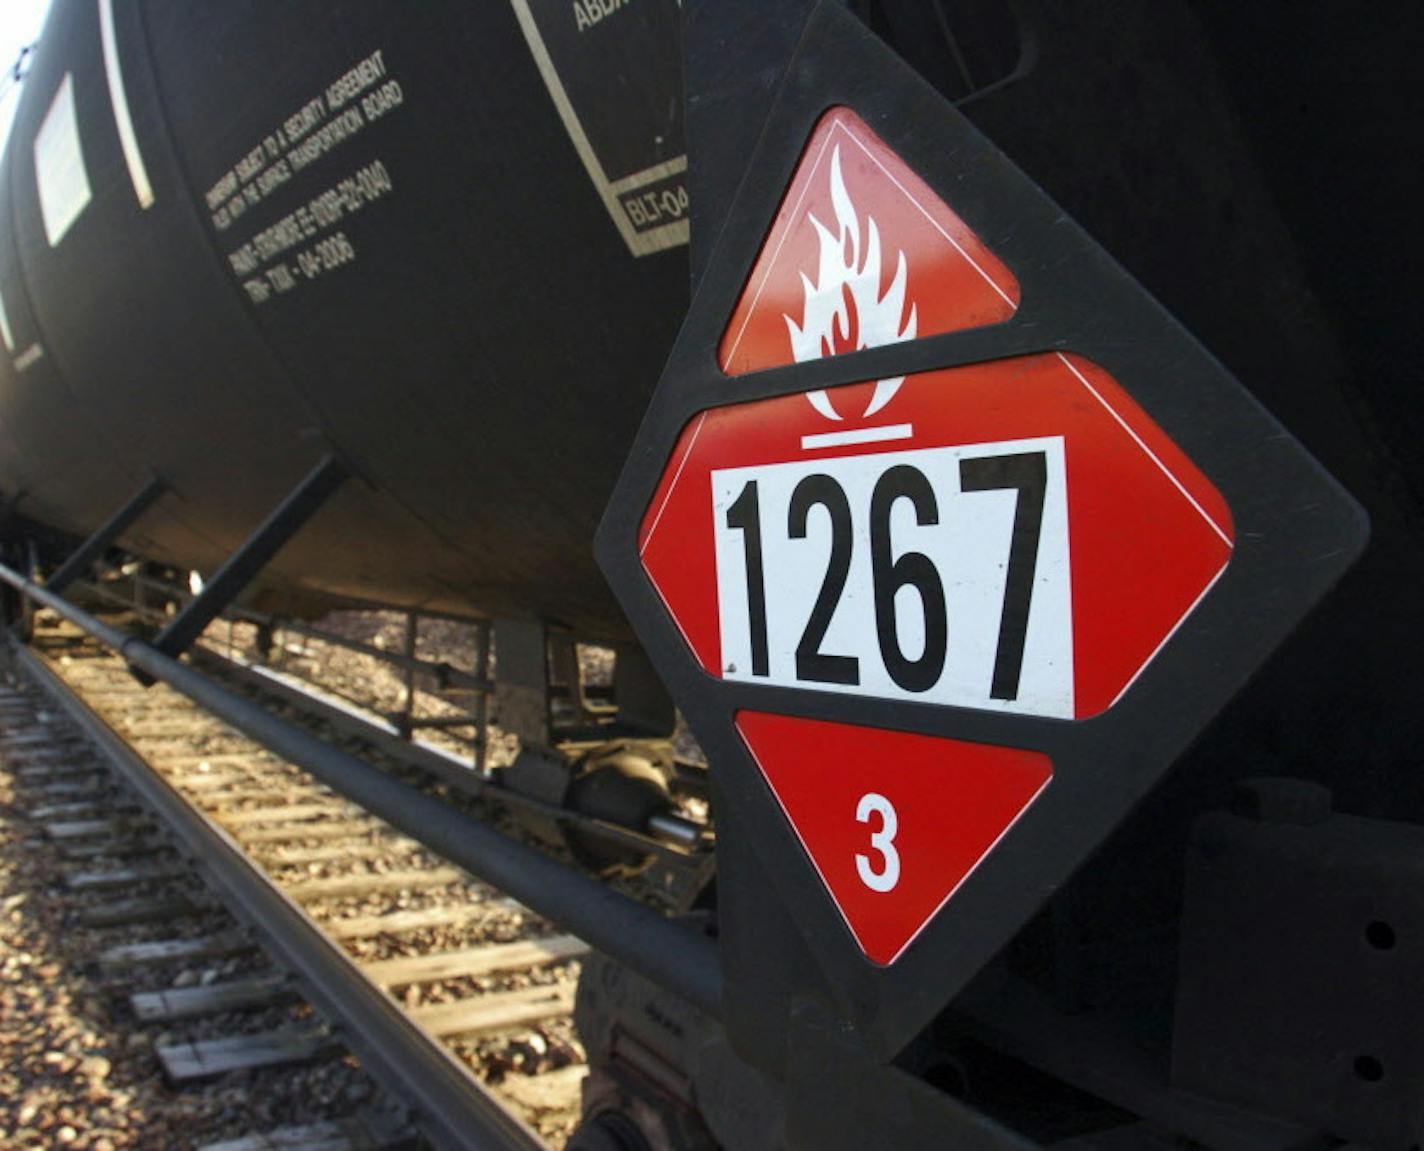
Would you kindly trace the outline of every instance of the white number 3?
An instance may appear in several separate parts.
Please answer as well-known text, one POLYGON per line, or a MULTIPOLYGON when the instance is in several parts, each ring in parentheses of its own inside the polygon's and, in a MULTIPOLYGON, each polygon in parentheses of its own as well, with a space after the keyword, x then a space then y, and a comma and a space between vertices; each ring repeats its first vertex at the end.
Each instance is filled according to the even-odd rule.
POLYGON ((878 793, 866 793, 859 801, 856 812, 856 820, 861 823, 868 823, 872 815, 880 815, 881 829, 870 834, 870 845, 881 857, 884 865, 878 870, 873 869, 869 856, 857 853, 856 862, 859 878, 871 890, 881 893, 890 892, 897 885, 900 873, 900 858, 892 843, 899 827, 895 809, 888 799, 878 793))

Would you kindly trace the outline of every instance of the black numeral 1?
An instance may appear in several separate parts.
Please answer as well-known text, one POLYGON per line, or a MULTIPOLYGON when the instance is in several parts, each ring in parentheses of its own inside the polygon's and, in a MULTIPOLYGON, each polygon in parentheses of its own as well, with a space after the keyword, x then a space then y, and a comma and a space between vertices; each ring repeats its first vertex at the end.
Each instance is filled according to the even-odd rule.
POLYGON ((729 528, 743 532, 748 596, 748 606, 753 675, 764 677, 769 675, 769 664, 766 609, 758 488, 757 481, 749 481, 735 502, 728 508, 726 519, 729 528))

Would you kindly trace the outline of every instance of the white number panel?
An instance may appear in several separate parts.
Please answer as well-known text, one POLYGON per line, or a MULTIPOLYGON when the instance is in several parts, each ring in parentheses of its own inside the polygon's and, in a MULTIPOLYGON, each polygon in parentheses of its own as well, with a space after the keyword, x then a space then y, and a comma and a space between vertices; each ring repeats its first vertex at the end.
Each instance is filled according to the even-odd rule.
POLYGON ((711 471, 722 675, 729 679, 1063 718, 1073 717, 1072 599, 1063 439, 1047 438, 836 457, 711 471))

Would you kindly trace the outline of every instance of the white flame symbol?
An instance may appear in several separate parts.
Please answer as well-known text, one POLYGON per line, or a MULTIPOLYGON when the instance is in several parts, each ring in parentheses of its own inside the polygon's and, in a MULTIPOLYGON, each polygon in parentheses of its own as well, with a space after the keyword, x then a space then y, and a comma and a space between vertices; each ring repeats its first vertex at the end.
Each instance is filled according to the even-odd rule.
MULTIPOLYGON (((899 252, 895 275, 884 295, 880 295, 881 263, 880 238, 875 220, 868 216, 863 258, 860 220, 843 181, 838 144, 833 150, 830 168, 830 191, 840 235, 835 235, 812 214, 810 218, 820 240, 819 265, 815 284, 801 272, 805 301, 802 325, 785 315, 795 361, 800 363, 841 352, 860 350, 915 339, 918 318, 914 305, 902 326, 908 269, 903 251, 899 252)), ((879 380, 863 416, 870 417, 886 405, 903 383, 903 377, 879 380)), ((832 420, 842 420, 825 391, 807 392, 807 398, 818 413, 832 420)))

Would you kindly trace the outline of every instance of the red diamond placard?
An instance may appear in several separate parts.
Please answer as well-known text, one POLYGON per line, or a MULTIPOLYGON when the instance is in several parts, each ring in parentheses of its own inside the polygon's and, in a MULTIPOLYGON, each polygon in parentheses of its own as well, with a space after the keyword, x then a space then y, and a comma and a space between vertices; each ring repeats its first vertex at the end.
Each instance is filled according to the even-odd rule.
MULTIPOLYGON (((716 767, 727 867, 764 882, 727 892, 728 986, 754 987, 801 942, 813 963, 772 980, 776 1009, 831 992, 827 1026, 851 1028, 877 1058, 890 1059, 987 964, 1126 818, 1361 552, 1369 532, 1362 510, 1210 354, 999 150, 888 55, 840 5, 820 6, 797 46, 734 196, 712 205, 721 226, 691 307, 598 534, 598 558, 643 643, 716 767)), ((762 108, 727 94, 729 113, 758 120, 762 108)))
POLYGON ((1052 779, 1049 757, 1037 752, 744 710, 736 716, 736 726, 859 946, 871 961, 887 966, 897 959, 1052 779))
MULTIPOLYGON (((643 520, 642 563, 689 645, 710 674, 738 681, 1074 719, 1097 716, 1119 700, 1227 569, 1235 543, 1231 511, 1213 485, 1104 369, 1078 356, 1048 353, 907 376, 887 410, 870 426, 859 420, 845 441, 828 443, 828 422, 801 393, 715 408, 685 427, 643 520), (908 589, 895 593, 899 635, 892 645, 875 608, 877 589, 891 576, 882 563, 878 585, 872 540, 880 531, 892 557, 918 552, 933 564, 928 601, 908 589), (797 489, 812 481, 844 493, 844 573, 832 566, 834 528, 824 506, 811 506, 795 533, 788 514, 797 489), (893 679, 894 646, 913 658, 930 617, 947 638, 931 676, 912 684, 893 679), (1042 464, 1041 482, 1034 491, 1001 481, 975 485, 975 469, 1007 468, 1015 461, 1042 464), (854 679, 839 681, 808 669, 798 653, 811 649, 854 662, 854 679), (920 497, 875 500, 892 472, 915 477, 920 497), (811 625, 816 603, 832 607, 823 627, 811 625), (756 508, 756 531, 737 516, 756 508)), ((827 390, 828 399, 847 411, 863 384, 827 390)))
POLYGON ((1020 289, 1015 277, 969 228, 854 112, 841 106, 825 113, 814 131, 719 346, 719 363, 732 375, 1004 321, 1018 308, 1020 289))
MULTIPOLYGON (((1213 484, 1102 366, 1078 354, 1055 350, 711 408, 684 426, 641 524, 641 563, 689 646, 710 675, 747 684, 1071 720, 1112 710, 1226 571, 1236 543, 1232 512, 1213 484)), ((733 375, 1007 320, 1019 305, 1019 284, 992 251, 856 115, 837 107, 819 122, 720 342, 722 369, 733 375)), ((892 964, 1005 836, 1054 775, 1041 751, 743 710, 735 725, 859 947, 875 964, 892 964)))

